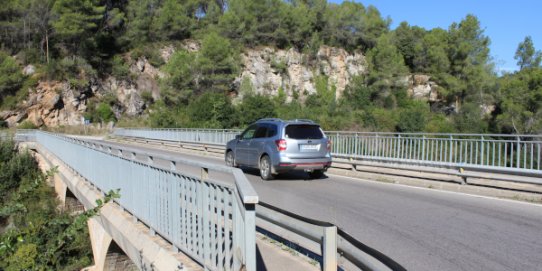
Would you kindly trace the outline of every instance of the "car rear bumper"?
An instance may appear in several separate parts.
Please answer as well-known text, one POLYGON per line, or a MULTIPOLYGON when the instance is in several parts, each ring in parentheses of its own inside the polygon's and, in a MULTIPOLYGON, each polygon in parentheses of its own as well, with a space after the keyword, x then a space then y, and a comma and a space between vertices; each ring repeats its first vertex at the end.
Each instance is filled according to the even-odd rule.
POLYGON ((281 157, 278 163, 274 167, 276 172, 282 172, 292 170, 326 170, 330 167, 332 162, 331 157, 318 158, 304 159, 293 159, 285 157, 281 157))

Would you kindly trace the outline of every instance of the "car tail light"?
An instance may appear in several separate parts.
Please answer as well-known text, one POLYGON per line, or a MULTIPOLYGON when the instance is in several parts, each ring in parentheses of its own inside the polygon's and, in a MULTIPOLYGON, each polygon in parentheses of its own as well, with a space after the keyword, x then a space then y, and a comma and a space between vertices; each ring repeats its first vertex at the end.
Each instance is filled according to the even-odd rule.
POLYGON ((275 142, 277 146, 277 148, 279 152, 281 151, 285 151, 287 148, 287 143, 285 139, 278 139, 280 140, 276 140, 275 142))
POLYGON ((332 146, 332 142, 333 141, 329 140, 327 142, 327 151, 330 152, 331 152, 332 146))

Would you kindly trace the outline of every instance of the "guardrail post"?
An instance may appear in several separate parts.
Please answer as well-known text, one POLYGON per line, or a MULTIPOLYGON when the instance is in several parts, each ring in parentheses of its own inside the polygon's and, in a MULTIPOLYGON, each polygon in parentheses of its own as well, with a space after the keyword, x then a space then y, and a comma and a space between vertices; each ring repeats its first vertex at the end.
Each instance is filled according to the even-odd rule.
POLYGON ((517 139, 516 146, 516 167, 519 168, 519 160, 521 156, 521 146, 519 136, 515 138, 517 139))
POLYGON ((481 136, 481 154, 480 158, 481 157, 480 161, 481 165, 485 165, 484 160, 484 136, 481 136))
POLYGON ((323 250, 322 254, 323 258, 323 271, 336 271, 337 269, 337 226, 332 226, 330 227, 324 227, 323 238, 323 250))
POLYGON ((396 146, 397 150, 396 148, 396 153, 395 158, 402 159, 402 155, 401 150, 402 143, 401 134, 398 134, 398 137, 396 146))
POLYGON ((426 161, 425 156, 425 142, 426 140, 425 135, 422 135, 422 156, 420 160, 424 161, 425 159, 426 161))
POLYGON ((453 137, 454 136, 450 135, 449 140, 450 140, 449 155, 449 163, 452 163, 453 161, 453 137))

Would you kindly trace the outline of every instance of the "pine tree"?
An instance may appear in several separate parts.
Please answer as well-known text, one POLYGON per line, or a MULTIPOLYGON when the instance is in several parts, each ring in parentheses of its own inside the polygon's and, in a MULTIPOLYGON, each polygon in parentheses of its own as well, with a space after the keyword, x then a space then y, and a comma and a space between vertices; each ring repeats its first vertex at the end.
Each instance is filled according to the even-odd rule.
POLYGON ((75 52, 81 43, 93 41, 91 40, 95 38, 95 35, 103 20, 106 9, 102 6, 98 0, 57 0, 53 7, 53 11, 58 18, 52 23, 57 35, 65 44, 69 46, 72 52, 75 52))
POLYGON ((514 57, 518 61, 517 63, 520 69, 529 68, 540 67, 542 59, 542 52, 535 50, 531 36, 526 36, 524 41, 519 44, 514 57))

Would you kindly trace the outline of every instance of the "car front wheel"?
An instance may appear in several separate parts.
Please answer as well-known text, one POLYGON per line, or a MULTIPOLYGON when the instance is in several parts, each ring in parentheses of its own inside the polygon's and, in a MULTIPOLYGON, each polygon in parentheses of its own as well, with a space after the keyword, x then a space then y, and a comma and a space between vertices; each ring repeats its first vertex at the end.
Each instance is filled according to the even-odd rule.
POLYGON ((260 166, 260 174, 262 179, 265 180, 271 180, 275 177, 274 176, 272 173, 272 168, 271 161, 269 157, 269 156, 266 155, 261 158, 259 168, 260 166))
POLYGON ((227 166, 232 167, 237 167, 236 163, 235 162, 235 158, 233 152, 234 151, 228 151, 226 155, 226 161, 225 161, 227 166))

